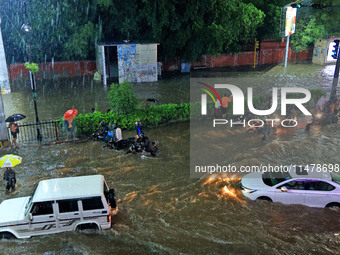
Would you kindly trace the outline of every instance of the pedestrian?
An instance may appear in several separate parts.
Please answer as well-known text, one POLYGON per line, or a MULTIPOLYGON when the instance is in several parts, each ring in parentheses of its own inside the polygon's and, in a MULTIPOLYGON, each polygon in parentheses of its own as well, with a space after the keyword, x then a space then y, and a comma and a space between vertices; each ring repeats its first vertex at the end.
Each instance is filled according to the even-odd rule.
POLYGON ((223 95, 221 102, 222 100, 222 117, 225 118, 226 118, 227 111, 228 107, 228 105, 232 100, 232 95, 229 97, 228 98, 226 94, 224 94, 224 97, 223 95))
POLYGON ((215 105, 215 118, 219 118, 220 114, 220 110, 221 106, 220 100, 216 100, 215 105))
POLYGON ((137 135, 140 136, 143 132, 143 128, 140 121, 136 121, 138 122, 135 122, 135 126, 137 135))
POLYGON ((107 137, 108 135, 107 139, 113 138, 112 139, 113 141, 116 135, 116 130, 115 125, 111 122, 110 122, 108 127, 107 128, 107 137), (108 138, 109 137, 111 138, 108 138))
POLYGON ((115 124, 116 134, 115 133, 116 137, 117 147, 115 148, 120 149, 123 147, 122 144, 123 141, 122 132, 120 128, 117 124, 115 124))
POLYGON ((310 126, 312 125, 314 118, 314 116, 312 115, 306 115, 305 117, 306 123, 306 127, 305 129, 307 132, 310 131, 310 126))
POLYGON ((91 108, 91 113, 94 113, 95 112, 95 108, 91 108))
POLYGON ((15 173, 13 169, 12 171, 12 167, 7 167, 5 172, 4 173, 3 179, 6 181, 7 181, 6 187, 6 191, 10 191, 10 188, 13 191, 15 191, 16 178, 16 174, 15 173))
POLYGON ((8 127, 9 127, 11 134, 13 139, 11 143, 11 147, 14 143, 16 149, 17 148, 18 148, 16 141, 17 140, 17 136, 19 132, 19 127, 16 123, 12 122, 10 122, 8 127))
POLYGON ((66 128, 67 132, 67 137, 66 141, 69 141, 70 135, 71 131, 72 133, 72 139, 76 138, 75 132, 75 128, 76 124, 74 118, 69 118, 65 119, 64 117, 64 127, 66 128))
POLYGON ((268 136, 270 135, 271 131, 271 127, 269 126, 267 121, 265 121, 263 126, 262 131, 263 136, 262 141, 265 141, 268 136))
POLYGON ((317 101, 316 108, 317 112, 322 112, 324 109, 325 104, 327 101, 324 96, 321 96, 319 100, 317 101))

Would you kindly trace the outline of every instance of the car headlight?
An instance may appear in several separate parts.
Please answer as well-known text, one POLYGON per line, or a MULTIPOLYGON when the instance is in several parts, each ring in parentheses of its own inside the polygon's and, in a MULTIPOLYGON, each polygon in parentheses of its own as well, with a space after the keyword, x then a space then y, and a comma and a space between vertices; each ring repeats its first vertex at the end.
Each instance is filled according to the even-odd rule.
POLYGON ((241 190, 242 190, 247 193, 249 194, 255 192, 256 192, 256 190, 247 188, 241 185, 241 190))

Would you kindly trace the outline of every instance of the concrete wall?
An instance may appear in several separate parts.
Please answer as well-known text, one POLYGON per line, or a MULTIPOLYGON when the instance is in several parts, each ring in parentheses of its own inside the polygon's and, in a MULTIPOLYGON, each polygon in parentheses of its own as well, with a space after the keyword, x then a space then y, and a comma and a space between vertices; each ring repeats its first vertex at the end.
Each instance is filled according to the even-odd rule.
MULTIPOLYGON (((39 70, 35 76, 38 78, 45 78, 66 77, 70 77, 86 75, 93 75, 96 70, 96 63, 93 61, 76 61, 72 62, 64 62, 46 63, 42 63, 38 64, 39 70)), ((9 67, 9 77, 10 81, 17 79, 29 79, 29 74, 23 63, 18 64, 11 64, 9 67)))
MULTIPOLYGON (((69 77, 87 75, 93 75, 96 70, 96 65, 95 61, 77 61, 73 62, 66 62, 44 63, 38 64, 40 69, 35 78, 46 78, 65 77, 69 77)), ((220 68, 227 67, 250 66, 254 64, 254 51, 246 51, 241 53, 217 56, 203 56, 201 62, 195 62, 191 63, 191 68, 220 68)), ((285 54, 285 42, 271 41, 265 41, 260 44, 260 50, 257 51, 256 56, 256 65, 271 65, 283 62, 285 54)), ((10 81, 17 79, 29 79, 28 71, 26 69, 23 64, 13 64, 9 66, 9 77, 10 81)), ((162 70, 167 71, 180 71, 181 65, 181 59, 175 59, 175 60, 162 63, 162 70)), ((299 62, 311 62, 313 58, 313 49, 308 49, 310 50, 299 52, 299 62)), ((293 51, 289 49, 289 57, 288 62, 296 62, 297 58, 297 54, 293 51)))
MULTIPOLYGON (((254 63, 254 51, 247 51, 241 53, 224 55, 218 56, 203 56, 201 62, 195 62, 191 63, 191 67, 195 69, 202 68, 220 68, 227 67, 248 66, 252 66, 254 63)), ((260 50, 257 51, 256 56, 256 65, 267 65, 278 64, 284 60, 285 52, 285 42, 272 41, 265 41, 260 44, 260 50)), ((163 62, 163 71, 173 71, 180 70, 180 60, 176 58, 176 60, 168 62, 163 62)), ((309 49, 299 53, 299 62, 311 62, 313 54, 313 49, 309 49)), ((297 54, 293 50, 289 49, 288 62, 297 62, 297 54)))
POLYGON ((327 39, 320 39, 322 40, 317 40, 315 43, 315 47, 314 47, 312 63, 322 65, 324 65, 326 60, 327 54, 327 50, 329 42, 329 40, 327 39))

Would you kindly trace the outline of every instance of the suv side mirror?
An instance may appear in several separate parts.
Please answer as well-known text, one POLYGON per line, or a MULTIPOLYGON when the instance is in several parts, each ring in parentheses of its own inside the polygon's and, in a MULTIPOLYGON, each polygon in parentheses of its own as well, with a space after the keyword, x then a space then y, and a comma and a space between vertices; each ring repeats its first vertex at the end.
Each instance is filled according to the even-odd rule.
POLYGON ((30 213, 28 214, 28 218, 31 222, 33 219, 32 213, 30 213))
POLYGON ((282 192, 288 192, 288 190, 286 186, 282 186, 281 189, 282 192))

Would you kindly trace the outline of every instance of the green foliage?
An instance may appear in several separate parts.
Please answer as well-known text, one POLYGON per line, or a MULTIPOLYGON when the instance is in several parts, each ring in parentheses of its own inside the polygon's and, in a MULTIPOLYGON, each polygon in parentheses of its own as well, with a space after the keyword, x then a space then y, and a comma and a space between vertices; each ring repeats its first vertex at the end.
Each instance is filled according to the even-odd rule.
POLYGON ((32 74, 34 74, 39 71, 39 68, 37 64, 36 63, 32 63, 26 62, 25 65, 26 69, 30 70, 32 74))
POLYGON ((97 3, 101 8, 104 25, 109 28, 104 34, 106 38, 114 35, 115 40, 131 39, 130 37, 138 41, 154 41, 160 43, 159 50, 159 55, 164 59, 171 60, 178 57, 187 61, 199 60, 203 54, 210 54, 217 55, 222 53, 237 52, 240 48, 240 43, 249 40, 254 37, 257 28, 264 19, 264 13, 256 8, 251 3, 247 4, 240 0, 224 1, 226 0, 204 1, 197 0, 185 1, 179 1, 171 0, 163 1, 145 0, 135 1, 129 0, 124 4, 119 4, 113 1, 106 0, 102 0, 97 3), (121 22, 112 23, 112 16, 121 22), (131 4, 137 8, 130 8, 131 4))
POLYGON ((127 129, 131 130, 135 128, 135 121, 142 121, 143 126, 156 126, 167 123, 172 121, 187 120, 190 118, 190 103, 185 103, 183 104, 171 104, 157 105, 151 106, 141 109, 135 109, 134 111, 127 114, 120 114, 112 111, 108 113, 104 113, 97 111, 93 113, 82 114, 78 114, 76 118, 77 127, 77 131, 79 135, 84 135, 86 136, 98 131, 100 121, 107 123, 111 122, 119 124, 122 129, 127 129))
POLYGON ((97 38, 99 32, 98 31, 98 26, 95 25, 90 21, 83 26, 82 26, 73 33, 71 37, 67 40, 63 46, 62 57, 65 59, 69 58, 69 55, 72 53, 73 58, 80 59, 86 59, 88 56, 89 52, 93 51, 95 47, 95 38, 97 38))
MULTIPOLYGON (((340 13, 340 8, 338 7, 336 8, 332 8, 314 9, 311 11, 311 15, 316 18, 316 22, 320 25, 320 24, 324 26, 327 32, 327 35, 340 35, 340 29, 338 19, 339 21, 340 13)), ((322 4, 328 6, 339 6, 339 0, 313 0, 314 5, 315 4, 322 4)))
POLYGON ((299 20, 299 21, 296 26, 296 31, 297 32, 292 35, 292 48, 298 53, 308 48, 308 46, 312 45, 316 39, 319 39, 323 37, 326 33, 325 29, 323 25, 318 25, 315 18, 312 18, 308 20, 299 20))
POLYGON ((254 5, 257 9, 262 11, 264 13, 264 17, 263 22, 256 27, 256 38, 260 39, 271 38, 280 38, 280 32, 282 23, 280 22, 281 16, 281 12, 284 6, 293 1, 285 0, 274 0, 270 1, 262 0, 245 0, 242 2, 254 5))
POLYGON ((109 102, 110 108, 114 111, 120 113, 126 114, 135 111, 137 104, 138 106, 138 101, 133 89, 133 85, 126 81, 120 84, 111 84, 110 90, 107 94, 107 95, 109 102))

